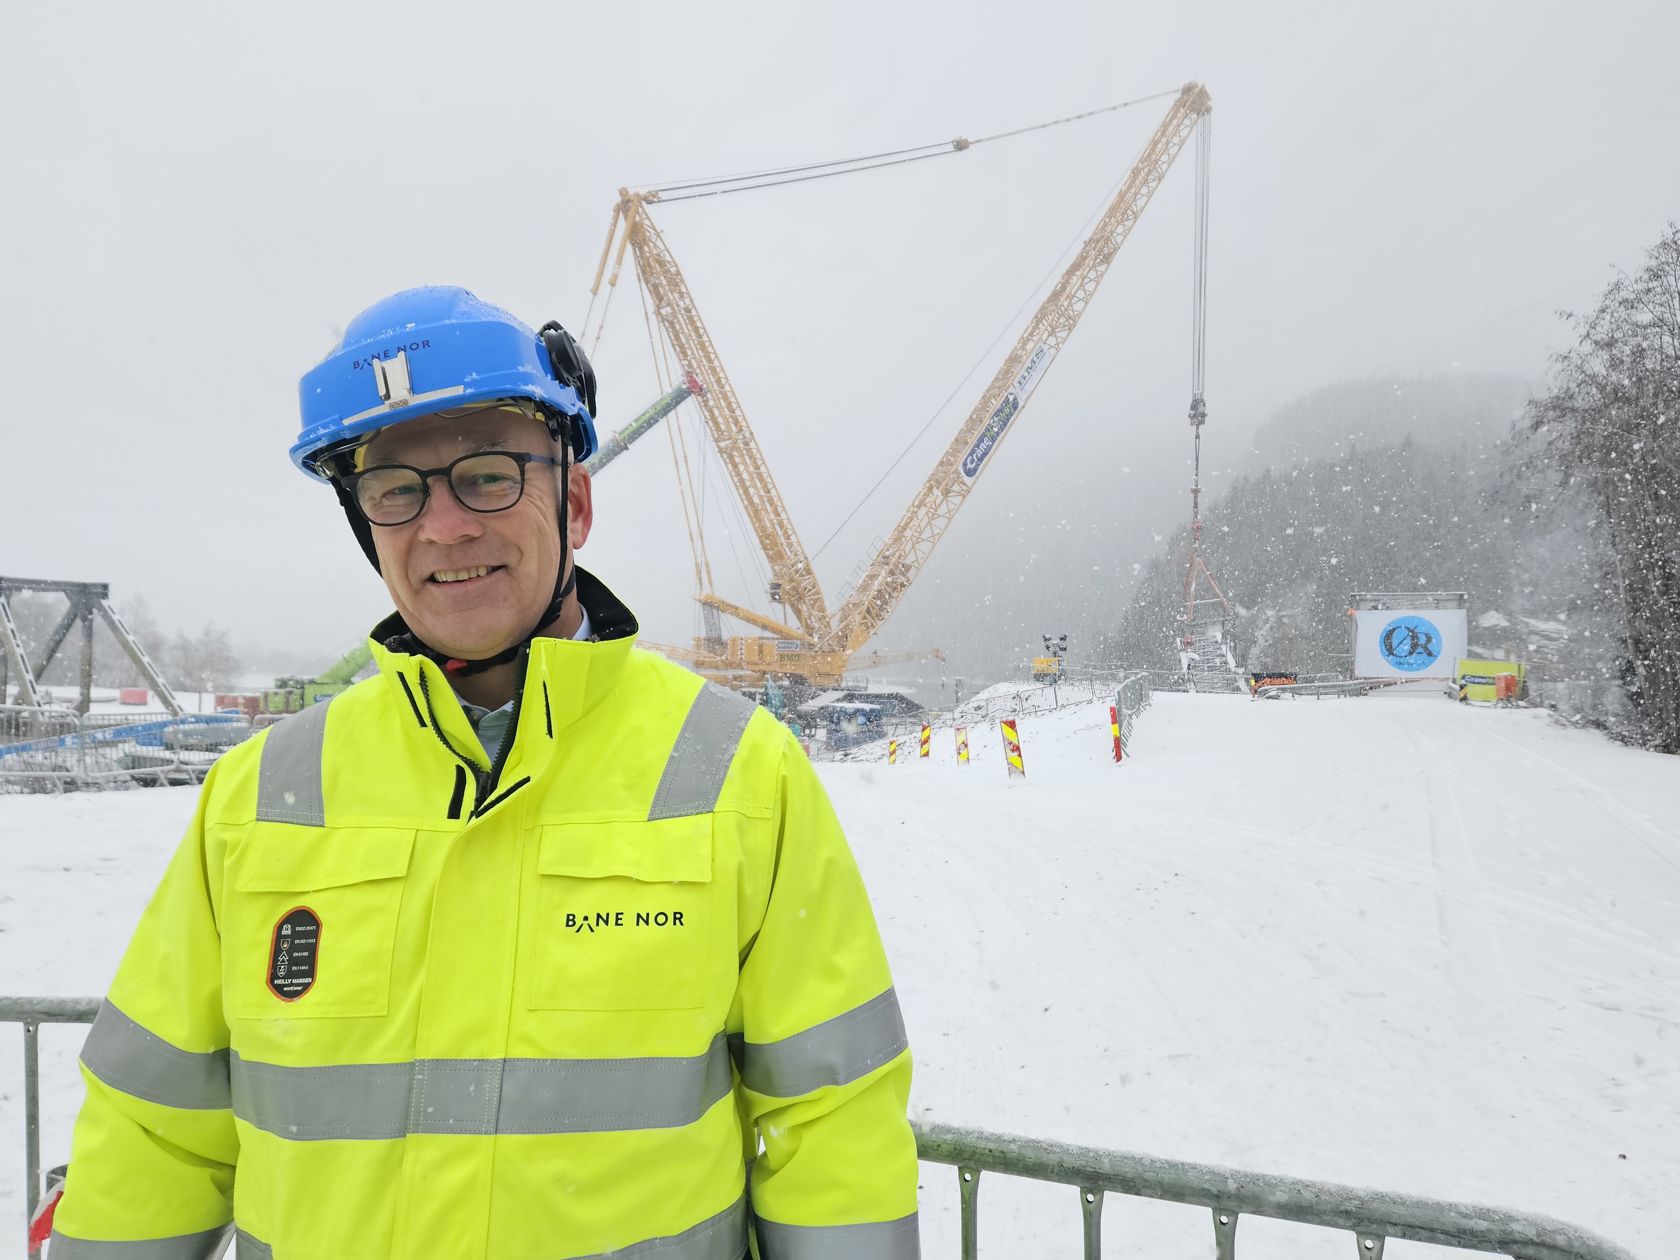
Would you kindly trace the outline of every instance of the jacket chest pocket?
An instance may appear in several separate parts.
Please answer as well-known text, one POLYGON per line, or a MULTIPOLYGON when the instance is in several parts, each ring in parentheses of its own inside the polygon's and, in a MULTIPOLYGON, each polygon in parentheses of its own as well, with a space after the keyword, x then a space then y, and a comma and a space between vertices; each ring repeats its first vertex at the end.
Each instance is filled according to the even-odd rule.
POLYGON ((370 828, 314 829, 259 825, 241 856, 224 931, 226 965, 238 970, 225 979, 233 1014, 247 1018, 293 1018, 384 1015, 388 1010, 392 960, 403 891, 416 833, 409 829, 370 828))
POLYGON ((527 956, 540 961, 527 980, 529 1005, 535 1008, 579 1010, 685 1009, 702 1006, 719 925, 712 884, 712 835, 709 815, 652 822, 546 825, 540 839, 535 913, 527 924, 527 956))

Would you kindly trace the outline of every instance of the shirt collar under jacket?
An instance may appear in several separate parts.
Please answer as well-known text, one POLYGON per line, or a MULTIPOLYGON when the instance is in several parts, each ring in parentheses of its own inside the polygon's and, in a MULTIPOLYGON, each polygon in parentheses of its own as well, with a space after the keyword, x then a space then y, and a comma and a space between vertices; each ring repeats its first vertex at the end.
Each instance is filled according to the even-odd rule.
MULTIPOLYGON (((619 680, 639 629, 635 617, 600 580, 579 567, 577 571, 577 593, 592 632, 589 640, 564 640, 540 636, 532 640, 520 695, 518 725, 513 735, 513 744, 529 746, 532 730, 547 743, 604 699, 619 680)), ((376 626, 369 639, 375 662, 388 684, 404 691, 403 709, 413 706, 424 712, 453 747, 470 750, 480 745, 473 726, 441 667, 427 657, 386 646, 410 633, 399 614, 393 614, 376 626)))
MULTIPOLYGON (((503 705, 493 709, 482 707, 462 699, 462 706, 487 755, 494 761, 511 732, 515 706, 515 701, 511 699, 503 705)), ((581 623, 570 637, 573 641, 586 642, 592 638, 591 621, 587 609, 581 609, 581 623)))

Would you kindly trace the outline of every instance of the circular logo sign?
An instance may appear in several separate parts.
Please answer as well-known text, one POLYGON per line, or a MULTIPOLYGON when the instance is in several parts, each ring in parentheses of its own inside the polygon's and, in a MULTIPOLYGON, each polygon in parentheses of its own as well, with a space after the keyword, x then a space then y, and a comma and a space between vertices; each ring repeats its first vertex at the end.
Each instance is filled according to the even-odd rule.
POLYGON ((1439 660, 1442 648, 1441 635, 1435 624, 1420 615, 1409 614, 1395 618, 1383 630, 1379 642, 1382 657, 1394 669, 1409 673, 1417 673, 1433 665, 1439 660))

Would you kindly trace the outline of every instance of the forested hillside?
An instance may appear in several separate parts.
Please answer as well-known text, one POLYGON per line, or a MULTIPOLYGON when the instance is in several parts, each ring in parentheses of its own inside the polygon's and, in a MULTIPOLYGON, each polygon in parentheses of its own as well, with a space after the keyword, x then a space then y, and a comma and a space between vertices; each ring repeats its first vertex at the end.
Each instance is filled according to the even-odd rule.
MULTIPOLYGON (((1592 518, 1580 500, 1523 468, 1508 409, 1501 423, 1493 413, 1511 393, 1478 382, 1472 393, 1487 405, 1466 408, 1447 382, 1427 381, 1405 387, 1457 410, 1452 425, 1432 415, 1417 426, 1431 441, 1403 430, 1394 442, 1335 441, 1321 408, 1331 398, 1346 410, 1349 432, 1370 437, 1363 420, 1389 406, 1399 391, 1393 381, 1344 386, 1315 396, 1316 444, 1336 452, 1316 457, 1294 456, 1236 481, 1208 506, 1203 538, 1205 560, 1237 610, 1239 663, 1255 669, 1312 671, 1346 669, 1351 651, 1347 596, 1358 590, 1433 590, 1469 592, 1474 649, 1544 663, 1563 675, 1601 677, 1613 669, 1614 619, 1607 616, 1592 518)), ((1146 563, 1102 655, 1138 667, 1173 668, 1188 530, 1182 530, 1146 563)), ((1288 437, 1297 452, 1306 438, 1298 427, 1288 437)))

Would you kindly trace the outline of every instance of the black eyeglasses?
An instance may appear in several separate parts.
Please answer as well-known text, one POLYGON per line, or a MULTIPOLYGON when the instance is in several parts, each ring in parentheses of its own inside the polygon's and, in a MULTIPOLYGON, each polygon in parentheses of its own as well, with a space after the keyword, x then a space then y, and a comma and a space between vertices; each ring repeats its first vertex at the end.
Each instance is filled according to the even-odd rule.
POLYGON ((422 469, 400 464, 381 465, 341 479, 361 515, 372 525, 393 526, 409 523, 422 513, 428 501, 430 479, 443 476, 455 498, 466 509, 480 513, 496 513, 513 507, 524 494, 526 465, 532 462, 556 466, 562 461, 535 453, 494 451, 463 455, 442 468, 422 469))

